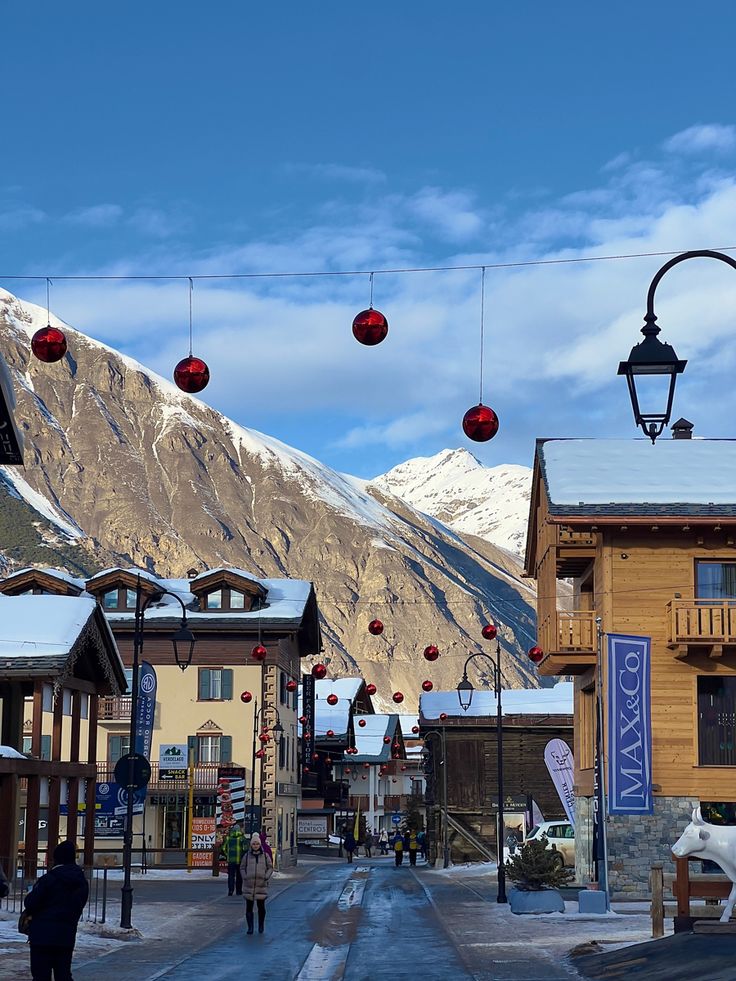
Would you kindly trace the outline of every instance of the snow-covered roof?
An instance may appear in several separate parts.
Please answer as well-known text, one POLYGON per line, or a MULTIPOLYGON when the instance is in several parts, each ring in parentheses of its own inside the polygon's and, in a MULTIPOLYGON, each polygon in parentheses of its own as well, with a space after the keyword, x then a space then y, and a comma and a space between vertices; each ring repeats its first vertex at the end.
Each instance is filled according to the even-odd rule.
POLYGON ((352 755, 349 762, 358 763, 366 762, 373 763, 384 762, 392 758, 392 742, 384 743, 384 737, 388 736, 393 740, 399 725, 399 716, 392 714, 359 715, 355 720, 355 746, 358 750, 358 754, 352 755), (366 723, 364 727, 359 724, 363 719, 366 723))
POLYGON ((350 712, 350 705, 346 702, 333 707, 323 700, 315 701, 314 734, 316 738, 324 737, 330 729, 336 737, 346 736, 349 730, 350 712))
POLYGON ((73 576, 66 571, 49 567, 33 568, 35 567, 25 567, 13 572, 3 579, 4 583, 12 582, 15 579, 30 574, 35 573, 48 576, 67 583, 85 592, 86 584, 85 580, 73 576))
POLYGON ((207 570, 187 581, 191 584, 195 586, 220 574, 228 573, 251 582, 265 589, 262 580, 256 577, 251 573, 242 569, 233 567, 219 567, 207 570))
POLYGON ((736 441, 724 439, 660 439, 653 445, 650 440, 549 439, 538 444, 539 459, 552 513, 573 514, 681 514, 736 515, 736 441))
POLYGON ((362 678, 343 678, 339 679, 327 679, 317 680, 315 684, 315 701, 319 700, 326 699, 328 695, 333 694, 337 695, 339 699, 346 699, 352 703, 355 699, 364 683, 362 678))
MULTIPOLYGON (((560 682, 551 688, 535 689, 511 689, 502 691, 502 716, 523 715, 573 715, 573 682, 560 682)), ((497 709, 495 692, 477 689, 473 693, 470 707, 465 712, 460 706, 457 690, 425 693, 420 696, 420 715, 426 720, 438 719, 441 713, 461 718, 474 717, 495 717, 497 709)))
POLYGON ((398 716, 402 732, 405 739, 416 739, 420 738, 418 735, 412 732, 412 728, 418 725, 418 720, 416 715, 402 714, 398 716))
POLYGON ((0 745, 0 758, 19 758, 23 759, 26 758, 24 754, 9 746, 0 745))

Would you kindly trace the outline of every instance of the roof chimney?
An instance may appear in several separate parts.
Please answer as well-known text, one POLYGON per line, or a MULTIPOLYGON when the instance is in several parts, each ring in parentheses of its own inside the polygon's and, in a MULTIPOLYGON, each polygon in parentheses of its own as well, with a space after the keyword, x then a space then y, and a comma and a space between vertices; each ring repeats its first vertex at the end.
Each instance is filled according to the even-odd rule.
POLYGON ((676 440, 688 439, 692 439, 693 424, 684 418, 681 418, 671 425, 672 438, 676 440))
POLYGON ((187 572, 187 579, 192 580, 198 576, 199 574, 198 570, 194 568, 190 568, 187 572))

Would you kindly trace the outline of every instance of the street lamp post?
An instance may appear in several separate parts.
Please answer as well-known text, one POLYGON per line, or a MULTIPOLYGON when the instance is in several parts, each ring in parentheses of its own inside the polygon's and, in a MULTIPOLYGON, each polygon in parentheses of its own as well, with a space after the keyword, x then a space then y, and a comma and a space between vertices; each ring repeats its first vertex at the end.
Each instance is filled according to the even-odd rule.
POLYGON ((632 348, 628 361, 620 362, 618 374, 626 377, 636 425, 640 427, 646 436, 654 443, 670 420, 677 375, 683 372, 687 362, 679 359, 670 345, 660 342, 657 336, 660 332, 654 307, 656 289, 665 274, 676 265, 691 258, 713 258, 726 263, 736 270, 736 259, 724 253, 710 250, 694 250, 677 255, 662 266, 651 281, 647 295, 647 309, 642 330, 645 339, 632 348), (647 398, 636 386, 645 380, 649 382, 657 378, 666 380, 667 388, 664 409, 642 400, 647 398))
POLYGON ((422 734, 424 739, 433 735, 437 735, 440 737, 442 750, 442 758, 441 762, 443 777, 443 790, 442 799, 443 805, 442 809, 443 815, 443 868, 449 868, 448 823, 447 782, 446 747, 446 731, 444 725, 440 730, 430 730, 422 734))
POLYGON ((503 811, 504 789, 503 754, 501 651, 500 642, 496 634, 497 642, 495 663, 489 655, 481 652, 470 654, 465 663, 462 678, 457 687, 459 703, 464 712, 471 706, 474 687, 468 677, 467 671, 469 663, 477 658, 484 658, 492 665, 494 674, 494 687, 497 703, 497 775, 498 797, 497 831, 498 903, 507 903, 504 856, 504 833, 503 811))
POLYGON ((172 596, 181 606, 182 615, 179 629, 172 635, 175 663, 183 671, 191 664, 195 642, 195 637, 187 626, 186 607, 181 597, 171 591, 157 589, 155 594, 143 598, 140 574, 136 582, 136 606, 134 627, 128 762, 128 779, 123 856, 124 880, 121 892, 121 928, 130 929, 133 898, 131 877, 133 830, 134 790, 135 777, 134 773, 136 753, 135 745, 136 735, 140 655, 143 648, 143 632, 145 613, 151 603, 159 601, 162 595, 172 596))

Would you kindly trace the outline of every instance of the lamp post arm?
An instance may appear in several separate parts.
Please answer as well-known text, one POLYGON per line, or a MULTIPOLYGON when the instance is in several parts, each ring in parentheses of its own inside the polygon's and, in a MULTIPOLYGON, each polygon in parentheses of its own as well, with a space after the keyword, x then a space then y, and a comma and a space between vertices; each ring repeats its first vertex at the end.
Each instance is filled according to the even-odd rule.
MULTIPOLYGON (((500 687, 500 678, 499 673, 500 669, 497 663, 489 655, 482 652, 476 652, 469 655, 465 662, 463 670, 463 680, 467 680, 467 671, 469 663, 477 658, 484 658, 489 662, 493 670, 494 680, 494 689, 497 694, 500 687)), ((500 643, 497 648, 500 650, 500 643)))
POLYGON ((693 250, 681 254, 671 259, 662 266, 655 275, 650 284, 647 296, 647 311, 645 320, 649 326, 657 320, 654 310, 654 302, 656 290, 660 282, 666 273, 677 264, 689 259, 699 257, 713 258, 722 261, 736 269, 736 259, 724 253, 711 250, 693 250))
POLYGON ((140 610, 140 615, 142 619, 146 611, 153 602, 159 600, 161 596, 166 595, 170 596, 178 602, 182 611, 182 623, 185 625, 187 621, 187 614, 184 602, 179 595, 168 590, 163 590, 146 598, 141 605, 140 610))

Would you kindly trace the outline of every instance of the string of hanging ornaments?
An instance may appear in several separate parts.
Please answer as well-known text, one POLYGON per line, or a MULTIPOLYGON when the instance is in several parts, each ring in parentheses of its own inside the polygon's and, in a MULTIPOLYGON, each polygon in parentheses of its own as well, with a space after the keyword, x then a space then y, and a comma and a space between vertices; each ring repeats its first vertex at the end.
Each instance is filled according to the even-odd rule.
MULTIPOLYGON (((376 271, 352 270, 342 271, 229 273, 190 276, 168 275, 82 275, 56 276, 59 280, 88 281, 98 280, 151 281, 170 281, 187 280, 189 285, 189 354, 174 367, 173 378, 179 389, 188 394, 199 394, 210 382, 210 371, 205 361, 193 355, 193 280, 235 280, 281 278, 348 277, 368 275, 370 291, 368 308, 358 313, 352 323, 352 334, 361 345, 372 347, 382 343, 388 335, 389 326, 387 317, 373 306, 374 282, 376 271)), ((485 312, 485 278, 487 269, 512 268, 529 266, 574 264, 651 257, 672 256, 679 253, 670 251, 660 251, 557 259, 542 259, 467 265, 393 268, 377 270, 381 274, 400 274, 480 270, 481 276, 480 319, 480 380, 479 403, 467 410, 461 423, 466 437, 476 442, 487 442, 499 431, 499 417, 493 409, 483 403, 484 324, 485 312)), ((36 331, 31 340, 32 353, 40 361, 50 364, 60 361, 67 352, 67 338, 61 329, 50 325, 50 288, 53 284, 50 278, 36 275, 12 275, 0 277, 4 280, 46 280, 47 326, 36 331)), ((719 247, 718 252, 736 252, 736 247, 719 247)))

